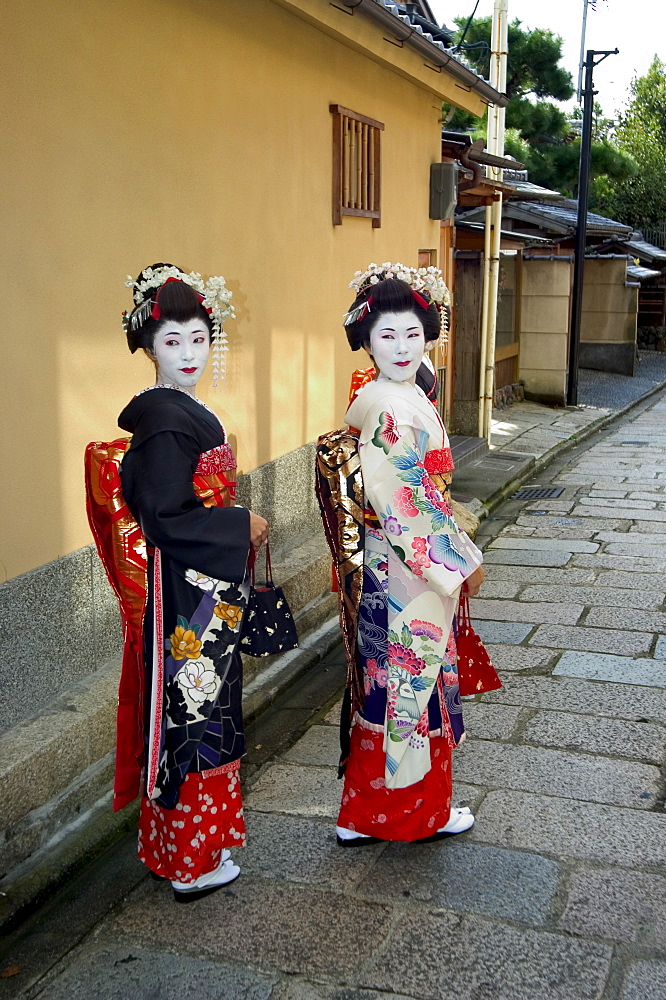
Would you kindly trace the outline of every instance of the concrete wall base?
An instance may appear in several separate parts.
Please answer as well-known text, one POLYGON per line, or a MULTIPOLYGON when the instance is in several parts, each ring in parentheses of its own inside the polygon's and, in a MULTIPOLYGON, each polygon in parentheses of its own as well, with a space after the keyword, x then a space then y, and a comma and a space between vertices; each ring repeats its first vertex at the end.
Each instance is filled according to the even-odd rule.
POLYGON ((634 377, 636 361, 636 343, 581 342, 579 346, 579 367, 634 377))

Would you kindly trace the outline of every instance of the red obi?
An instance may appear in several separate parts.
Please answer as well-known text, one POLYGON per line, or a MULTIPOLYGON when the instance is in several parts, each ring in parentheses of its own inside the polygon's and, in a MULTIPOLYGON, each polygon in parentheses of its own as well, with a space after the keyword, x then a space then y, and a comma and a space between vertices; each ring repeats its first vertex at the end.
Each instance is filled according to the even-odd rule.
POLYGON ((428 451, 423 462, 426 470, 429 475, 452 472, 455 468, 450 447, 428 451))
POLYGON ((196 493, 207 507, 214 506, 227 507, 235 503, 236 487, 236 472, 235 457, 229 444, 223 444, 206 452, 201 455, 193 477, 193 483, 196 493))

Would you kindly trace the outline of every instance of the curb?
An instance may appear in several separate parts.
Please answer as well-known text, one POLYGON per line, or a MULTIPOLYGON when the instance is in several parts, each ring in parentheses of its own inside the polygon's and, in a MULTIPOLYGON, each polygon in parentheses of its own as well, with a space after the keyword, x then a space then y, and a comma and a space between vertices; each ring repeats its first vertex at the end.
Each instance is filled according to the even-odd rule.
POLYGON ((476 503, 472 509, 481 522, 485 519, 503 502, 507 499, 523 484, 558 458, 620 419, 659 392, 666 389, 666 379, 620 409, 596 421, 539 457, 534 456, 534 461, 518 476, 506 484, 484 501, 473 498, 476 503))

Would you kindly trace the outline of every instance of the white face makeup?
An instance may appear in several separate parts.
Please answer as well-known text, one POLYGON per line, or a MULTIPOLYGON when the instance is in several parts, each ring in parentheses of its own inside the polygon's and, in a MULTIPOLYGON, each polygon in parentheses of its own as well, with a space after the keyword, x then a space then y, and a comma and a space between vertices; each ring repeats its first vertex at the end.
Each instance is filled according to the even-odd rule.
POLYGON ((425 348, 424 330, 423 325, 414 311, 395 313, 384 313, 377 319, 370 332, 370 353, 381 375, 392 380, 402 382, 415 382, 416 373, 422 361, 425 348))
POLYGON ((192 393, 207 364, 210 347, 210 338, 207 326, 201 319, 195 318, 182 322, 168 320, 161 324, 155 336, 152 353, 157 365, 157 383, 177 386, 192 393))

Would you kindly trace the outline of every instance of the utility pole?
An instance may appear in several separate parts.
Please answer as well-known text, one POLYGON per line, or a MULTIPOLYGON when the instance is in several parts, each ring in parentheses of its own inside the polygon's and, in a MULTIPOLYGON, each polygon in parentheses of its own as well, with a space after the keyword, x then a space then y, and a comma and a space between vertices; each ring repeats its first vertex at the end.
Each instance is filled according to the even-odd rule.
MULTIPOLYGON (((502 208, 501 193, 496 201, 486 207, 484 236, 484 279, 482 313, 479 382, 479 437, 485 437, 490 444, 491 423, 494 392, 494 365, 499 276, 502 208)), ((490 71, 490 85, 503 93, 506 89, 508 42, 508 0, 495 0, 492 27, 490 71)), ((502 157, 504 152, 505 108, 492 105, 488 111, 487 149, 494 155, 502 157)), ((503 169, 492 166, 489 171, 491 179, 501 182, 503 169)))
POLYGON ((581 42, 579 62, 579 68, 577 90, 577 102, 580 106, 582 98, 583 72, 584 65, 585 47, 586 28, 588 5, 588 0, 583 0, 583 12, 581 34, 581 42))
POLYGON ((571 405, 577 405, 578 397, 578 368, 585 256, 586 244, 590 164, 594 98, 593 79, 593 69, 608 56, 619 52, 618 48, 610 51, 587 50, 585 64, 585 81, 583 91, 583 113, 580 152, 577 217, 571 317, 568 364, 567 403, 571 405))

